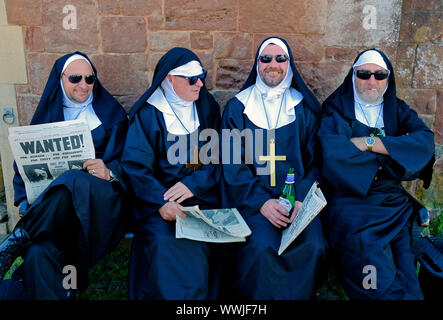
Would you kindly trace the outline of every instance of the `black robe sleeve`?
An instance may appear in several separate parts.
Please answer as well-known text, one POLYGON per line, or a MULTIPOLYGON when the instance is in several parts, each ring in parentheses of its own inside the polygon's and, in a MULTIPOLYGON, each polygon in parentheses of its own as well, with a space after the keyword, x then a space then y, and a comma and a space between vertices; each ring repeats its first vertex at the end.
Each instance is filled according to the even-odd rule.
MULTIPOLYGON (((329 113, 322 118, 321 125, 318 133, 323 151, 322 175, 335 187, 350 190, 361 196, 365 196, 368 191, 380 165, 394 180, 408 180, 417 178, 422 170, 431 159, 434 151, 433 134, 418 117, 415 111, 411 109, 403 102, 399 100, 398 122, 399 134, 380 137, 390 156, 382 155, 367 151, 362 152, 349 140, 352 136, 352 126, 334 110, 329 109, 329 113)), ((389 123, 385 123, 385 127, 389 126, 389 123)))
POLYGON ((321 123, 318 134, 322 150, 322 176, 331 184, 336 188, 340 188, 351 191, 361 196, 366 195, 380 165, 374 152, 361 152, 350 140, 352 136, 352 129, 348 122, 337 113, 333 111, 323 117, 321 123))
POLYGON ((426 166, 431 159, 434 152, 434 136, 432 132, 423 122, 418 116, 417 113, 401 100, 396 100, 399 107, 398 115, 400 126, 400 134, 397 136, 391 136, 381 137, 382 142, 389 153, 389 156, 378 155, 377 157, 385 170, 394 178, 398 180, 413 180, 419 177, 422 169, 426 166))

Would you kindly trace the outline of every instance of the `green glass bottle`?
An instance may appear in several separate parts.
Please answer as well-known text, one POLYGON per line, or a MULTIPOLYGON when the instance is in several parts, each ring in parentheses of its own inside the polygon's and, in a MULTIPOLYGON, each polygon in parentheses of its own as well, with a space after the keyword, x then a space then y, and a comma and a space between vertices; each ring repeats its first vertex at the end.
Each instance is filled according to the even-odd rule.
POLYGON ((295 201, 295 190, 294 183, 295 179, 294 168, 289 168, 285 183, 283 187, 281 192, 281 196, 279 198, 279 203, 283 205, 287 210, 290 214, 292 210, 293 209, 295 201))

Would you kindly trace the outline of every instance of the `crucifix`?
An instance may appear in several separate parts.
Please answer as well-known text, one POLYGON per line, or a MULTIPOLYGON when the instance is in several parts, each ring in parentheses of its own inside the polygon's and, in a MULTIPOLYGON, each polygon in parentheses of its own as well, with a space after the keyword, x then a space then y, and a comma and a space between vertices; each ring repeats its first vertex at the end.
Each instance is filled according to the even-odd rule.
POLYGON ((267 156, 259 156, 259 160, 262 161, 270 161, 270 176, 271 174, 270 182, 270 186, 274 187, 275 185, 276 187, 276 175, 275 162, 278 161, 284 161, 286 160, 286 156, 276 156, 275 153, 275 140, 271 138, 270 142, 270 146, 269 150, 270 154, 267 156))
POLYGON ((191 166, 194 170, 195 171, 202 165, 199 161, 198 149, 197 146, 194 147, 193 156, 190 163, 186 163, 185 166, 185 168, 191 168, 191 166))

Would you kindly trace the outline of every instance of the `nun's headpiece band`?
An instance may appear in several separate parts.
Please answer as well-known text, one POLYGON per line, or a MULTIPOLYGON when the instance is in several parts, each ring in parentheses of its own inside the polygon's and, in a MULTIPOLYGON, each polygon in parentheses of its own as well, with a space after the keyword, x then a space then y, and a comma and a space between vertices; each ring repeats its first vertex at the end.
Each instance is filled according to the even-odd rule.
POLYGON ((273 44, 278 46, 284 50, 286 54, 287 55, 289 56, 288 48, 287 47, 283 41, 277 38, 271 38, 267 40, 260 46, 260 48, 258 54, 258 56, 260 56, 262 52, 269 44, 273 44))
POLYGON ((201 76, 204 72, 204 71, 200 63, 196 60, 193 60, 172 70, 167 74, 188 77, 201 76))
POLYGON ((75 54, 71 56, 66 60, 66 61, 63 67, 61 74, 63 74, 63 73, 68 66, 68 65, 74 61, 79 60, 83 60, 87 62, 91 68, 92 69, 93 69, 91 63, 83 56, 79 54, 75 54))
POLYGON ((388 70, 386 63, 380 53, 374 50, 369 50, 360 55, 359 59, 353 64, 354 71, 356 67, 366 64, 375 64, 387 70, 388 70))

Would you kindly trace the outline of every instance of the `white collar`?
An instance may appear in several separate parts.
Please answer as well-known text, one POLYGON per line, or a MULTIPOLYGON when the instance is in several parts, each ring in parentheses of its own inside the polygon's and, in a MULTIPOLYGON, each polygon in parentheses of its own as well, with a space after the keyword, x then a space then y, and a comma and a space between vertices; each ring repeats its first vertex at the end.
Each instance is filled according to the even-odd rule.
POLYGON ((147 103, 151 104, 161 112, 162 112, 166 127, 168 132, 172 134, 179 135, 188 134, 194 132, 200 125, 197 111, 194 102, 185 101, 178 96, 173 89, 167 78, 165 78, 160 85, 147 100, 147 103))
POLYGON ((266 85, 262 80, 257 71, 256 83, 248 88, 242 91, 236 95, 237 99, 245 106, 244 112, 250 120, 257 126, 267 130, 279 128, 296 120, 295 111, 295 106, 299 104, 303 99, 303 95, 298 91, 290 86, 292 82, 293 72, 289 64, 287 74, 282 82, 277 86, 272 88, 266 85))
POLYGON ((77 103, 68 98, 65 92, 62 81, 60 78, 60 85, 62 90, 63 96, 63 112, 65 121, 72 120, 82 119, 86 120, 91 131, 98 127, 102 123, 94 111, 92 103, 93 99, 93 94, 92 92, 86 101, 82 103, 77 103))
POLYGON ((243 112, 249 119, 254 124, 259 127, 267 130, 280 128, 296 120, 295 111, 295 107, 302 101, 303 97, 301 93, 295 89, 291 87, 284 91, 284 92, 279 98, 275 99, 271 102, 264 104, 261 93, 257 88, 256 83, 236 95, 236 97, 245 107, 243 112), (267 106, 265 110, 265 105, 267 106))

